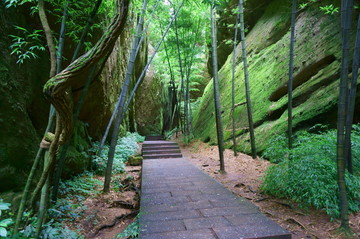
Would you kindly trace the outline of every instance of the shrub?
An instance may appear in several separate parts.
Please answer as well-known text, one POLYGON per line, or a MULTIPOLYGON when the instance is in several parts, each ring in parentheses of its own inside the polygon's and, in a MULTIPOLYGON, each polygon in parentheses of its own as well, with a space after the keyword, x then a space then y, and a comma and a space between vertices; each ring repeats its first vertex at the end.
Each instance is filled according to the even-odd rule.
MULTIPOLYGON (((126 137, 120 138, 117 143, 115 151, 113 166, 113 173, 116 174, 125 172, 125 162, 127 161, 128 157, 136 153, 139 147, 137 143, 143 141, 144 137, 139 135, 138 133, 127 133, 126 137)), ((93 147, 89 151, 94 154, 92 157, 92 162, 94 170, 99 174, 103 173, 105 170, 108 158, 109 146, 105 145, 104 146, 100 154, 101 155, 97 155, 100 143, 99 142, 95 142, 93 147)))
MULTIPOLYGON (((323 209, 328 214, 333 217, 339 217, 339 191, 337 181, 336 148, 336 130, 331 130, 320 134, 311 134, 307 132, 301 132, 296 136, 293 150, 291 152, 292 159, 288 160, 286 155, 288 151, 285 137, 277 137, 282 140, 275 141, 281 146, 276 146, 272 145, 273 152, 269 152, 265 155, 273 157, 271 162, 280 162, 279 164, 270 166, 265 175, 262 190, 265 192, 280 198, 288 198, 297 202, 302 206, 313 206, 318 209, 323 209)), ((360 126, 355 126, 353 132, 353 154, 354 170, 357 174, 346 174, 346 181, 350 212, 358 211, 360 207, 360 179, 359 175, 360 163, 360 150, 358 149, 360 142, 360 126)))

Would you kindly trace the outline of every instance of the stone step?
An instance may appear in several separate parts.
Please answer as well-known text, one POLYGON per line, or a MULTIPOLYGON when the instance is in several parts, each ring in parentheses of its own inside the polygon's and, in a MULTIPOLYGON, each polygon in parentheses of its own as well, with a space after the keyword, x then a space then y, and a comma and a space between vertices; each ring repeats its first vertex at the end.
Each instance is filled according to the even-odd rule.
POLYGON ((175 142, 160 140, 156 140, 158 141, 145 141, 144 140, 143 145, 179 145, 175 142))
POLYGON ((168 154, 177 153, 181 153, 181 150, 179 149, 167 149, 153 150, 147 149, 142 151, 142 155, 157 154, 168 154))
POLYGON ((142 151, 155 150, 159 151, 166 150, 179 149, 179 146, 175 145, 167 145, 169 146, 164 145, 166 146, 162 146, 148 147, 144 147, 143 146, 142 151))
POLYGON ((147 136, 145 137, 145 141, 153 141, 160 140, 164 140, 164 137, 160 135, 156 136, 147 136))
POLYGON ((178 154, 158 154, 144 155, 143 158, 146 159, 159 159, 174 158, 182 158, 182 154, 176 153, 178 154))
POLYGON ((146 148, 162 147, 170 146, 174 146, 178 147, 178 144, 174 143, 166 144, 145 144, 145 142, 142 146, 143 149, 146 148))

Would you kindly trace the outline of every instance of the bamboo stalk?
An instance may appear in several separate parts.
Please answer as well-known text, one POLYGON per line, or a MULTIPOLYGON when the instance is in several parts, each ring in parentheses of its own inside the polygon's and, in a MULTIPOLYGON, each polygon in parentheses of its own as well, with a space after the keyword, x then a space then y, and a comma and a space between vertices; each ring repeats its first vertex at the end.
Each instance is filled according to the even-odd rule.
MULTIPOLYGON (((234 156, 237 156, 237 152, 236 150, 237 146, 236 141, 236 137, 235 118, 235 79, 236 63, 237 47, 238 27, 240 15, 239 11, 236 17, 236 18, 234 38, 233 48, 232 63, 232 130, 233 146, 234 156)), ((238 4, 238 9, 240 9, 240 0, 238 4)))
POLYGON ((293 75, 294 55, 295 35, 295 24, 296 18, 297 0, 293 0, 292 3, 292 9, 291 26, 290 47, 290 53, 289 70, 288 91, 288 148, 292 150, 293 144, 292 121, 293 116, 292 113, 293 103, 292 105, 293 96, 292 98, 293 84, 293 75))
POLYGON ((353 5, 353 0, 343 0, 342 3, 341 17, 342 39, 342 50, 341 71, 339 92, 338 111, 337 134, 337 171, 339 191, 340 205, 341 228, 348 230, 350 229, 349 225, 348 210, 348 202, 346 190, 345 177, 345 135, 344 133, 346 117, 346 108, 347 110, 346 102, 348 91, 348 72, 349 60, 350 38, 351 13, 349 13, 349 7, 353 5))
POLYGON ((356 99, 357 83, 359 66, 360 50, 360 15, 359 13, 358 21, 356 37, 354 51, 353 59, 352 74, 350 89, 348 101, 348 110, 346 122, 345 143, 346 149, 345 153, 346 157, 345 158, 347 162, 348 170, 350 173, 354 173, 353 172, 352 153, 351 150, 351 133, 355 107, 356 99))
POLYGON ((245 43, 244 22, 243 0, 240 0, 240 26, 242 53, 244 69, 246 96, 247 109, 249 126, 250 137, 251 143, 252 157, 255 159, 257 155, 256 149, 255 138, 253 121, 252 112, 252 108, 250 94, 249 78, 247 62, 246 49, 245 43))
POLYGON ((216 1, 212 0, 212 3, 210 7, 211 24, 212 48, 213 75, 214 95, 215 110, 217 134, 218 148, 219 152, 220 164, 220 172, 225 172, 224 153, 223 154, 224 148, 223 129, 221 115, 220 91, 219 87, 218 76, 217 41, 216 17, 215 2, 216 1))

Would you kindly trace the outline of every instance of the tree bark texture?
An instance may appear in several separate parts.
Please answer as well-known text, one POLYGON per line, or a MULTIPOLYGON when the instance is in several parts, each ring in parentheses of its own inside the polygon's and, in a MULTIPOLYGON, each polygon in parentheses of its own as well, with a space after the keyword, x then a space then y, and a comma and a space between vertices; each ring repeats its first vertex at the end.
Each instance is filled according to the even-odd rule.
POLYGON ((340 207, 341 227, 346 230, 349 230, 348 206, 348 202, 346 189, 345 176, 345 131, 346 113, 347 106, 346 108, 349 81, 348 74, 350 43, 351 14, 350 6, 354 5, 352 0, 343 0, 342 3, 341 18, 342 40, 342 50, 341 71, 339 93, 338 109, 337 136, 337 162, 338 180, 340 203, 340 207))
POLYGON ((292 3, 292 9, 291 26, 290 47, 290 53, 289 70, 288 91, 288 148, 292 150, 293 144, 292 121, 292 110, 293 104, 292 105, 293 96, 292 98, 293 84, 293 69, 294 55, 295 35, 295 26, 296 16, 297 4, 297 0, 293 0, 292 3))
POLYGON ((356 36, 353 59, 352 74, 349 93, 348 98, 348 105, 346 122, 345 141, 345 152, 348 172, 353 173, 352 151, 351 146, 351 133, 353 121, 356 99, 357 83, 359 66, 360 50, 360 16, 359 14, 356 36))
POLYGON ((217 49, 217 40, 216 36, 217 32, 216 27, 216 17, 214 0, 212 0, 212 3, 210 7, 211 22, 211 26, 212 32, 211 31, 212 41, 212 48, 213 70, 213 75, 214 93, 215 113, 217 133, 218 146, 220 162, 220 171, 224 172, 225 170, 224 157, 224 148, 223 129, 221 115, 220 92, 219 87, 218 76, 218 72, 217 49))
MULTIPOLYGON (((237 156, 237 154, 236 147, 237 149, 236 141, 236 137, 235 118, 235 80, 236 66, 237 42, 238 32, 239 16, 239 12, 236 17, 235 27, 234 38, 233 47, 232 66, 232 130, 233 146, 234 156, 237 156)), ((240 2, 239 0, 238 11, 240 8, 240 2)))
POLYGON ((247 109, 249 126, 250 140, 251 141, 252 157, 255 159, 257 155, 256 149, 255 138, 253 121, 252 112, 252 108, 250 94, 250 90, 249 79, 247 62, 246 49, 245 43, 244 22, 244 17, 243 0, 240 0, 240 10, 239 8, 240 16, 240 26, 242 53, 244 69, 245 86, 246 90, 246 97, 247 109))
POLYGON ((54 106, 57 112, 57 117, 55 134, 55 138, 50 147, 50 161, 48 165, 45 169, 32 196, 32 202, 34 202, 48 175, 49 171, 53 169, 56 153, 60 144, 66 143, 71 137, 73 129, 73 99, 71 95, 71 90, 74 88, 78 88, 83 87, 90 69, 96 65, 96 76, 101 72, 103 65, 111 52, 118 37, 124 28, 127 16, 129 4, 130 0, 118 0, 119 11, 115 15, 113 21, 108 28, 105 33, 95 46, 88 52, 70 64, 68 67, 58 74, 50 79, 44 86, 44 92, 47 98, 54 106))
POLYGON ((49 73, 50 78, 54 76, 56 72, 56 50, 55 45, 53 39, 52 33, 46 16, 44 4, 44 0, 38 0, 39 18, 40 16, 41 23, 43 27, 46 38, 46 40, 50 54, 50 62, 51 66, 50 71, 50 75, 49 73))

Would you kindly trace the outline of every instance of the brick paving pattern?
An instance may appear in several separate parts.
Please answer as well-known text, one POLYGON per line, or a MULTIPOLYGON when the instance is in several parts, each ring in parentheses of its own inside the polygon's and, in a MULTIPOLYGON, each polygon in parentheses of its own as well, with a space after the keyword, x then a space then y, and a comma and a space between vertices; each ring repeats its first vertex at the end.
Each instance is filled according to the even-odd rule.
MULTIPOLYGON (((210 239, 214 238, 221 239, 253 238, 272 239, 291 239, 291 234, 269 219, 260 212, 256 206, 246 199, 237 196, 185 159, 176 157, 172 158, 147 159, 143 160, 140 217, 140 239, 210 239)), ((154 144, 154 147, 162 148, 158 145, 168 141, 145 141, 144 145, 154 144)))

